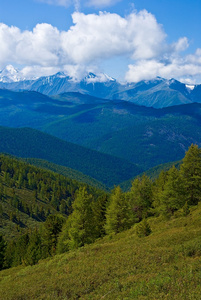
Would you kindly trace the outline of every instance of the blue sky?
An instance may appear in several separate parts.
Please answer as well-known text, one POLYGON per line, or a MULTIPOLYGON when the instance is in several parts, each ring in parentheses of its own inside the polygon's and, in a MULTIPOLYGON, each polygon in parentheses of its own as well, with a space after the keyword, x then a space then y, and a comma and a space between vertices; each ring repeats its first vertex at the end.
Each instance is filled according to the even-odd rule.
POLYGON ((194 83, 201 83, 201 37, 200 33, 201 25, 201 0, 137 0, 133 1, 115 0, 0 0, 0 52, 0 69, 4 68, 9 63, 21 69, 25 77, 47 75, 63 70, 76 78, 84 76, 87 71, 104 72, 120 80, 125 80, 129 82, 152 78, 158 76, 169 78, 173 77, 185 82, 194 83))

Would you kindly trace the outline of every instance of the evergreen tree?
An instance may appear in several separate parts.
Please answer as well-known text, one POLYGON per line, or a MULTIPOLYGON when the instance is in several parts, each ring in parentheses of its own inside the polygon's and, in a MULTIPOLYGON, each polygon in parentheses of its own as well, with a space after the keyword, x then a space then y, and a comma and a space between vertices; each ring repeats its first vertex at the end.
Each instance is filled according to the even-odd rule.
POLYGON ((137 178, 133 181, 131 189, 129 193, 128 192, 128 196, 130 199, 130 204, 135 217, 137 217, 138 221, 140 221, 145 217, 147 216, 149 208, 151 207, 153 200, 152 183, 150 179, 145 175, 144 174, 141 178, 137 178))
POLYGON ((184 185, 185 198, 187 202, 191 205, 194 205, 198 203, 201 199, 201 149, 199 149, 197 145, 192 144, 186 153, 181 166, 181 173, 183 177, 184 185))
POLYGON ((179 171, 173 166, 167 173, 167 179, 164 185, 163 190, 160 194, 160 204, 158 208, 158 209, 163 215, 168 216, 172 215, 175 211, 181 208, 182 208, 185 203, 184 193, 183 188, 183 180, 179 171))
POLYGON ((65 220, 63 216, 61 215, 49 215, 46 220, 44 224, 44 244, 48 255, 53 255, 56 253, 56 249, 57 245, 58 237, 61 231, 65 220))
POLYGON ((186 216, 190 213, 190 210, 188 202, 186 201, 183 207, 183 215, 186 216))
POLYGON ((167 181, 167 176, 168 178, 167 172, 163 171, 161 171, 157 179, 154 181, 152 189, 153 195, 153 205, 154 209, 153 210, 155 214, 160 214, 159 207, 160 209, 161 203, 161 196, 164 190, 166 181, 167 181))
POLYGON ((36 230, 30 235, 29 242, 26 253, 25 258, 25 260, 26 264, 31 265, 33 265, 37 263, 42 257, 42 241, 41 236, 37 230, 36 230))
POLYGON ((138 236, 139 237, 144 237, 150 235, 152 231, 151 230, 150 226, 146 219, 143 219, 138 225, 137 223, 136 229, 136 233, 138 236))
POLYGON ((73 210, 68 222, 70 223, 68 234, 69 236, 69 245, 70 249, 77 248, 86 244, 92 243, 95 239, 94 221, 92 207, 92 202, 93 200, 92 195, 87 192, 86 187, 81 187, 78 191, 72 206, 73 210))
POLYGON ((17 266, 25 263, 25 259, 28 243, 29 245, 29 235, 26 233, 19 238, 16 243, 14 255, 13 259, 12 266, 17 266))
POLYGON ((16 248, 16 244, 15 241, 10 241, 9 243, 8 241, 5 252, 4 267, 6 268, 10 268, 13 264, 16 248))
POLYGON ((107 195, 100 195, 97 200, 93 202, 92 208, 93 212, 94 222, 94 231, 97 238, 101 237, 105 235, 105 231, 106 215, 106 210, 108 199, 107 195))
POLYGON ((111 195, 109 205, 106 212, 106 220, 105 229, 107 234, 113 233, 117 233, 129 228, 131 225, 131 213, 129 203, 122 192, 121 188, 118 185, 113 191, 111 195))
POLYGON ((4 265, 5 254, 6 246, 5 240, 4 240, 2 235, 0 235, 0 270, 2 270, 4 265))

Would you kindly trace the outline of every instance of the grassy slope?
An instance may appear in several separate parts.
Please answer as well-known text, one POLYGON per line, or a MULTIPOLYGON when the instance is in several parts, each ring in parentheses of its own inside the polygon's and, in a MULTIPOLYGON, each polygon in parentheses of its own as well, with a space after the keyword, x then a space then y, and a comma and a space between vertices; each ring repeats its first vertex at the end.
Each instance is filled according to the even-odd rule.
POLYGON ((201 206, 199 205, 198 209, 194 209, 189 216, 166 221, 154 218, 149 220, 152 230, 152 234, 148 237, 142 238, 138 238, 135 233, 135 228, 123 233, 114 236, 106 237, 102 240, 97 241, 95 244, 86 246, 78 250, 61 255, 56 256, 52 259, 41 261, 38 265, 26 267, 20 267, 2 271, 0 274, 0 298, 9 300, 22 299, 124 299, 201 299, 201 291, 200 287, 201 281, 201 243, 200 239, 201 231, 201 206))

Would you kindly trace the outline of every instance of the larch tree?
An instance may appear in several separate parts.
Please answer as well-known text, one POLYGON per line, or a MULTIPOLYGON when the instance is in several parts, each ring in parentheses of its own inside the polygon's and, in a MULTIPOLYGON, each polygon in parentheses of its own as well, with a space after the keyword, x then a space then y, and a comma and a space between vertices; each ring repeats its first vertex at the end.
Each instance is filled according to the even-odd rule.
POLYGON ((129 228, 131 225, 131 217, 130 219, 131 212, 130 208, 129 203, 119 186, 117 186, 113 191, 111 195, 109 204, 106 213, 106 220, 105 229, 107 234, 114 233, 118 233, 129 228))
POLYGON ((181 166, 181 174, 183 178, 184 185, 185 199, 190 205, 194 205, 198 203, 201 199, 201 149, 196 145, 192 144, 186 153, 181 166))
POLYGON ((95 239, 94 226, 94 221, 92 207, 92 203, 93 199, 92 195, 88 193, 86 187, 83 187, 78 190, 75 199, 72 205, 73 211, 67 222, 68 222, 67 227, 69 240, 68 243, 70 249, 72 249, 80 247, 86 244, 92 243, 95 239))

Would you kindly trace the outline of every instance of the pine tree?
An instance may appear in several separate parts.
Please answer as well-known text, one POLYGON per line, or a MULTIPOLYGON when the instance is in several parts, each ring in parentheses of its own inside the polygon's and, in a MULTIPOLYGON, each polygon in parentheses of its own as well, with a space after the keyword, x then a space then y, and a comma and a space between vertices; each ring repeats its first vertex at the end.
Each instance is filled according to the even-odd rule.
POLYGON ((41 236, 37 230, 36 230, 30 235, 29 242, 26 253, 25 258, 25 263, 29 265, 33 265, 37 263, 42 257, 42 241, 41 236))
POLYGON ((0 235, 0 270, 2 270, 4 265, 5 254, 6 246, 5 240, 4 240, 2 235, 0 235))
POLYGON ((48 255, 53 255, 56 253, 56 249, 57 245, 58 237, 61 231, 65 220, 63 216, 61 215, 49 215, 46 220, 44 224, 44 243, 47 250, 48 255))
POLYGON ((167 179, 164 185, 163 190, 160 194, 160 204, 158 208, 158 209, 163 215, 167 216, 171 216, 174 212, 175 211, 183 207, 185 201, 183 185, 183 180, 179 171, 173 166, 167 173, 167 179))
POLYGON ((150 179, 145 175, 144 174, 141 178, 137 178, 133 181, 131 189, 129 193, 128 192, 128 196, 130 199, 130 204, 135 217, 137 217, 138 221, 140 221, 145 217, 147 216, 149 208, 151 207, 153 200, 152 183, 150 179))
POLYGON ((108 200, 108 199, 107 195, 101 195, 103 196, 99 196, 97 200, 93 202, 92 208, 93 212, 94 222, 94 228, 95 234, 97 238, 101 237, 105 235, 105 231, 106 215, 106 208, 108 200))
POLYGON ((26 233, 19 238, 16 243, 14 255, 13 259, 12 266, 17 266, 21 264, 25 263, 25 259, 28 243, 29 245, 29 235, 26 233))
POLYGON ((9 268, 13 266, 13 263, 15 255, 16 247, 16 243, 13 241, 9 241, 7 244, 5 251, 4 266, 5 268, 9 268))
POLYGON ((167 176, 167 171, 161 171, 157 179, 154 181, 152 190, 153 192, 153 204, 154 210, 153 208, 154 213, 159 214, 159 209, 161 205, 161 196, 164 190, 168 175, 167 176))
POLYGON ((151 230, 150 226, 146 219, 143 219, 136 227, 136 233, 138 236, 139 237, 144 237, 150 235, 152 231, 151 230))
POLYGON ((131 225, 131 217, 130 219, 131 212, 130 208, 129 203, 122 192, 121 188, 118 185, 113 191, 111 195, 109 205, 106 212, 106 220, 105 229, 107 234, 113 233, 117 233, 129 228, 131 225))
POLYGON ((197 145, 192 144, 186 153, 181 166, 181 174, 183 177, 184 184, 185 200, 188 201, 188 204, 193 205, 197 204, 201 199, 201 149, 199 149, 197 145))
POLYGON ((92 207, 92 199, 93 201, 92 195, 87 192, 86 187, 84 187, 79 189, 76 196, 72 206, 73 208, 73 212, 70 217, 68 223, 69 221, 68 237, 69 235, 69 247, 70 249, 77 248, 86 244, 92 243, 95 239, 94 225, 94 221, 92 207))

